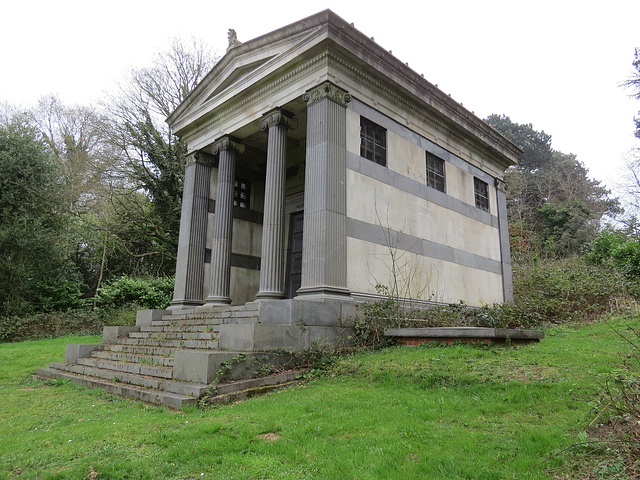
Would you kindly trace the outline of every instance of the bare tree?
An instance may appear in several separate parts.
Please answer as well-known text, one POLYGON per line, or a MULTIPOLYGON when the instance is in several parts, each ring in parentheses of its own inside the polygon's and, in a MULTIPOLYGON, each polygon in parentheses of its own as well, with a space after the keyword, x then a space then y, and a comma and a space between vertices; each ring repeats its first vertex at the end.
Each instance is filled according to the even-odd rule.
POLYGON ((81 210, 95 207, 95 200, 104 194, 104 190, 110 188, 110 179, 119 155, 104 133, 103 126, 107 119, 93 106, 65 106, 56 96, 50 95, 40 99, 36 107, 26 113, 30 123, 37 128, 58 160, 64 174, 73 209, 79 214, 81 210))
POLYGON ((165 122, 166 117, 178 107, 215 64, 216 58, 202 41, 192 39, 189 44, 174 38, 167 51, 156 54, 150 66, 131 70, 116 92, 108 97, 102 105, 109 119, 103 126, 105 134, 115 149, 120 152, 120 160, 116 174, 129 180, 129 200, 121 203, 131 206, 141 201, 139 193, 143 191, 151 203, 151 213, 146 207, 137 209, 146 215, 138 220, 144 226, 159 254, 165 258, 163 265, 170 265, 177 248, 184 168, 183 159, 187 146, 172 134, 165 122))

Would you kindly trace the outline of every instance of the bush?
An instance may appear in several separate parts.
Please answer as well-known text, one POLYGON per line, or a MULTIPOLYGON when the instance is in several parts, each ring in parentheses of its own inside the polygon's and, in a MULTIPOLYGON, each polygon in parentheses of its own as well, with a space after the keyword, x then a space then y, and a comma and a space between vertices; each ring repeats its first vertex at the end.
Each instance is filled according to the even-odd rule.
POLYGON ((514 268, 514 302, 484 306, 480 308, 471 308, 463 302, 446 305, 439 305, 421 310, 406 311, 385 287, 377 286, 380 300, 364 304, 361 308, 361 313, 355 320, 353 342, 358 347, 383 347, 390 343, 384 335, 385 329, 403 327, 483 327, 525 329, 537 329, 554 324, 588 322, 625 307, 635 306, 634 292, 637 292, 637 286, 616 269, 606 265, 595 265, 586 261, 581 257, 571 257, 558 260, 533 258, 528 261, 522 261, 514 268))
MULTIPOLYGON (((610 458, 614 458, 619 465, 619 470, 624 474, 624 478, 640 478, 640 464, 637 460, 640 454, 640 330, 630 327, 627 332, 614 329, 619 336, 624 339, 628 347, 628 351, 620 355, 620 360, 610 373, 603 375, 602 389, 600 393, 600 399, 595 403, 593 411, 598 414, 591 423, 599 422, 599 428, 592 430, 598 439, 605 444, 610 458)), ((601 466, 610 463, 602 462, 601 466)))
POLYGON ((526 314, 532 322, 540 324, 553 324, 592 321, 601 316, 612 312, 625 305, 635 303, 633 298, 634 286, 617 270, 606 265, 593 265, 579 256, 558 260, 536 260, 518 265, 514 270, 514 288, 515 306, 526 314))
POLYGON ((380 348, 392 344, 392 339, 384 336, 384 331, 389 328, 395 328, 403 326, 404 320, 403 312, 395 298, 389 294, 389 289, 381 285, 377 285, 376 290, 381 297, 380 300, 364 303, 360 307, 362 313, 355 318, 354 325, 354 334, 351 339, 353 344, 358 347, 367 348, 380 348))
POLYGON ((163 309, 167 307, 172 298, 174 283, 174 277, 153 278, 149 277, 142 278, 129 276, 122 276, 102 286, 97 297, 99 307, 103 309, 111 309, 134 305, 141 308, 156 309, 163 309))
POLYGON ((135 308, 123 309, 100 311, 74 310, 61 312, 40 313, 18 316, 10 316, 0 317, 0 342, 14 342, 45 338, 51 338, 73 334, 78 335, 88 335, 101 334, 104 325, 135 325, 135 308))
POLYGON ((591 263, 597 265, 612 265, 629 279, 636 281, 640 279, 640 242, 632 238, 628 238, 621 232, 611 231, 605 230, 599 234, 592 244, 590 250, 585 256, 586 260, 591 263))
POLYGON ((529 312, 518 304, 509 302, 501 304, 487 305, 480 308, 470 308, 463 301, 456 304, 434 307, 423 312, 425 322, 421 326, 436 327, 445 327, 449 326, 464 327, 479 327, 525 329, 535 329, 541 326, 540 320, 536 315, 529 312))

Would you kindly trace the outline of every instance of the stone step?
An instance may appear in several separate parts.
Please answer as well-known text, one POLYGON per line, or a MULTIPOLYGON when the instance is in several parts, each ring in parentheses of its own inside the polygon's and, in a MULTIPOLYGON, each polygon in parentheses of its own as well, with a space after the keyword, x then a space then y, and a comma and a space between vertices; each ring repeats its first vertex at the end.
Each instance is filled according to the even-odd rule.
MULTIPOLYGON (((138 400, 155 405, 162 405, 174 409, 180 409, 186 406, 191 406, 196 405, 197 399, 206 390, 206 385, 191 386, 192 393, 177 393, 167 389, 161 390, 153 388, 147 388, 132 384, 120 382, 116 382, 102 378, 98 378, 66 370, 51 367, 38 369, 36 375, 41 377, 50 378, 64 378, 88 388, 100 388, 108 393, 138 400)), ((181 384, 185 382, 171 382, 167 381, 166 384, 172 384, 173 390, 180 390, 181 384)))
POLYGON ((200 397, 207 393, 205 404, 221 404, 244 399, 271 391, 275 388, 289 385, 302 374, 305 370, 297 370, 265 377, 236 381, 223 384, 210 386, 205 384, 182 382, 171 380, 151 380, 145 377, 139 377, 138 383, 124 381, 134 379, 135 375, 122 374, 118 377, 112 377, 106 378, 94 375, 98 369, 76 365, 54 362, 47 368, 39 368, 35 376, 47 378, 64 378, 88 388, 100 388, 108 393, 129 398, 133 398, 150 404, 161 405, 174 409, 195 405, 200 397))
POLYGON ((173 347, 145 346, 116 344, 105 344, 103 347, 103 351, 107 351, 120 353, 124 353, 159 356, 172 356, 177 348, 173 347))
POLYGON ((213 307, 209 310, 205 312, 183 313, 182 314, 176 313, 165 315, 163 315, 162 320, 173 321, 200 319, 205 319, 226 318, 234 316, 258 316, 258 304, 245 304, 247 305, 213 307))
POLYGON ((213 325, 190 324, 184 325, 181 324, 176 326, 172 325, 162 325, 156 326, 140 327, 140 332, 156 332, 179 333, 214 333, 220 330, 213 325))
POLYGON ((119 338, 116 344, 125 345, 144 346, 153 347, 178 348, 209 349, 218 349, 218 340, 195 340, 159 339, 123 338, 119 338))
POLYGON ((277 385, 286 382, 292 381, 300 377, 307 370, 293 370, 264 377, 236 380, 220 384, 213 384, 208 387, 208 393, 216 396, 225 395, 236 392, 249 390, 262 387, 277 385))
POLYGON ((94 377, 98 379, 105 380, 115 383, 124 383, 146 388, 157 389, 161 388, 163 383, 166 379, 155 377, 149 377, 125 372, 121 372, 102 368, 84 365, 79 363, 73 364, 53 362, 49 364, 49 368, 79 375, 94 377))
POLYGON ((114 372, 119 372, 138 375, 163 378, 168 379, 172 378, 173 370, 171 366, 163 366, 149 365, 142 363, 134 363, 91 357, 83 357, 78 359, 77 364, 82 366, 93 367, 114 372))
POLYGON ((203 397, 202 402, 205 405, 213 406, 224 405, 248 399, 256 396, 270 393, 276 390, 295 385, 298 382, 294 379, 299 375, 296 375, 289 380, 285 380, 279 383, 263 385, 259 385, 248 389, 236 389, 227 393, 218 393, 213 396, 208 396, 203 397))
POLYGON ((167 355, 151 355, 144 353, 131 353, 100 350, 92 352, 92 357, 108 360, 112 360, 124 362, 135 363, 158 366, 173 366, 173 356, 167 355))
POLYGON ((176 321, 175 319, 171 320, 165 319, 166 317, 159 321, 152 321, 152 327, 161 326, 169 326, 173 327, 188 326, 212 326, 224 324, 250 323, 254 323, 258 322, 258 317, 256 313, 255 315, 236 315, 217 318, 188 318, 176 321))
POLYGON ((170 340, 217 340, 218 336, 217 332, 145 332, 142 331, 138 332, 130 332, 128 335, 129 338, 147 339, 170 340))

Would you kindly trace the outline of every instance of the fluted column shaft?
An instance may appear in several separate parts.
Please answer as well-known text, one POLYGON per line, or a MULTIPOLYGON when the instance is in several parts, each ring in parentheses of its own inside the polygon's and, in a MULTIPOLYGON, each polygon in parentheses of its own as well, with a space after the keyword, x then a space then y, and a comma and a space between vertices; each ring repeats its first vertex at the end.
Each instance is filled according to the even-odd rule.
POLYGON ((169 310, 179 310, 192 308, 203 303, 204 289, 204 268, 207 222, 208 204, 211 170, 211 160, 206 154, 195 152, 188 156, 185 172, 176 267, 175 282, 173 298, 169 310))
POLYGON ((510 246, 508 229, 507 208, 507 202, 504 181, 496 178, 495 182, 496 190, 497 211, 501 252, 502 276, 504 301, 507 302, 513 301, 514 297, 513 289, 512 266, 510 252, 510 246))
POLYGON ((306 92, 303 98, 307 103, 307 127, 303 249, 302 266, 302 287, 297 291, 299 295, 315 294, 348 295, 347 282, 346 207, 346 107, 351 98, 348 93, 328 81, 306 92))
POLYGON ((234 181, 235 174, 236 152, 242 153, 244 146, 233 141, 230 137, 226 136, 217 141, 212 148, 212 153, 219 156, 217 190, 213 232, 211 263, 210 293, 205 303, 215 305, 231 304, 230 289, 231 253, 232 241, 233 219, 234 181))
POLYGON ((285 194, 286 170, 287 130, 297 128, 297 120, 291 117, 289 113, 279 109, 266 113, 259 126, 260 130, 268 130, 267 166, 265 184, 265 202, 263 222, 260 279, 260 287, 256 298, 285 298, 285 194))

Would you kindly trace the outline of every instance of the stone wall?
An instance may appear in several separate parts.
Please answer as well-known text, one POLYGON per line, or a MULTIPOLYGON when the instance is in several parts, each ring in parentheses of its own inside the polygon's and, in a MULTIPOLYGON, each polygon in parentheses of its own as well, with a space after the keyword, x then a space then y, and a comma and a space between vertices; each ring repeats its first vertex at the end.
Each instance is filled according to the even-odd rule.
POLYGON ((422 137, 369 107, 354 100, 355 108, 347 111, 347 184, 348 286, 356 296, 374 295, 376 284, 391 285, 396 277, 400 283, 401 294, 425 301, 452 303, 463 300, 470 305, 477 306, 504 301, 501 249, 495 177, 422 137), (360 141, 359 130, 361 114, 387 129, 387 167, 379 165, 360 156, 360 141), (426 186, 426 150, 445 160, 446 194, 426 186), (475 206, 474 176, 489 184, 489 211, 485 212, 475 206))

